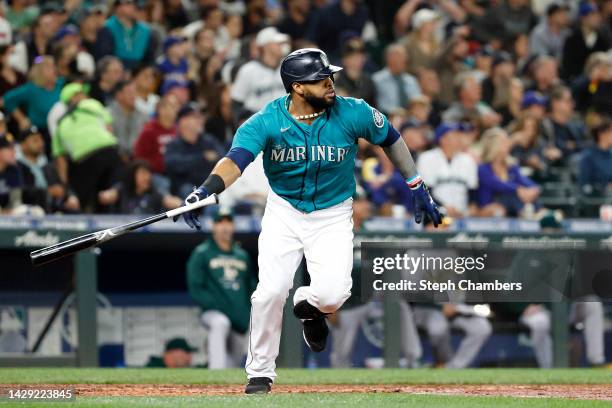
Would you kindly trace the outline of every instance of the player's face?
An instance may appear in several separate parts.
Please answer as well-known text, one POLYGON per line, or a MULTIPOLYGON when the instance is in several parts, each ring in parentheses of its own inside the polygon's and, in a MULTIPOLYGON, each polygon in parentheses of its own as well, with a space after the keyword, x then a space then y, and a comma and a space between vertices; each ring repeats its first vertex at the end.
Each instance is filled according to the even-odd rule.
POLYGON ((230 241, 233 239, 234 229, 234 225, 233 221, 225 218, 213 223, 212 229, 213 235, 217 241, 230 241))
POLYGON ((335 103, 336 95, 334 85, 333 77, 331 76, 322 80, 300 84, 303 91, 302 96, 311 106, 317 110, 324 109, 330 107, 335 103))

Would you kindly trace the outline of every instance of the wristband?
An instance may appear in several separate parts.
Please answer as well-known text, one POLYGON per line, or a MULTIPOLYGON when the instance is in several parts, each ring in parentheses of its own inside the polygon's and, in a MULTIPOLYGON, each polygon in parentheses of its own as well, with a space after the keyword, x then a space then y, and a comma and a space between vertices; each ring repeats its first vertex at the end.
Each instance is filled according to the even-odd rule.
POLYGON ((414 189, 418 188, 423 181, 420 175, 418 174, 417 174, 410 179, 406 179, 406 182, 408 186, 410 189, 414 189))
POLYGON ((225 190, 225 184, 223 180, 219 175, 215 174, 211 174, 204 182, 201 186, 203 188, 210 194, 219 194, 225 190))

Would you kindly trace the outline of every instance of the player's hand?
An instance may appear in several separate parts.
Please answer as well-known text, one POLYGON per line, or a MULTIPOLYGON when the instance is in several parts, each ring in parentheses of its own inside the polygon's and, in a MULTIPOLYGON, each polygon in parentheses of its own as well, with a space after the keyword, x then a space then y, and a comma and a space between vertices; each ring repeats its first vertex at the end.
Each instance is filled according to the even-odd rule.
POLYGON ((442 218, 437 205, 432 198, 427 187, 422 180, 419 184, 411 188, 412 194, 414 201, 414 213, 416 223, 420 224, 423 219, 423 212, 430 217, 436 229, 440 223, 442 218))
MULTIPOLYGON (((202 211, 200 208, 196 210, 190 211, 183 214, 182 216, 185 222, 190 228, 201 229, 201 223, 199 217, 202 211)), ((202 200, 209 196, 209 194, 204 187, 199 187, 186 197, 185 202, 184 200, 185 205, 192 204, 202 200)), ((178 216, 173 219, 176 223, 178 216)))

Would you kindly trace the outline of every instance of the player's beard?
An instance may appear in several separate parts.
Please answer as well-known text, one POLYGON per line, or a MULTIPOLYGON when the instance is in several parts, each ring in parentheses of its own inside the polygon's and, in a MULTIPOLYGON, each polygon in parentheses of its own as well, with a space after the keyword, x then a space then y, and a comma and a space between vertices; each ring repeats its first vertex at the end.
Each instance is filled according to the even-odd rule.
POLYGON ((305 92, 303 96, 306 101, 317 111, 319 111, 330 107, 334 105, 336 99, 335 94, 331 100, 329 100, 324 97, 318 97, 309 92, 305 92))

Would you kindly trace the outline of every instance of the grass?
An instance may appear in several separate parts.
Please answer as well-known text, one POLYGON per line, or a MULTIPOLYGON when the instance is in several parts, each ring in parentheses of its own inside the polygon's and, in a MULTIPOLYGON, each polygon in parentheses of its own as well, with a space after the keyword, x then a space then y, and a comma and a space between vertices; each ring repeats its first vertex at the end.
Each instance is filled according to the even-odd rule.
MULTIPOLYGON (((410 370, 402 369, 383 369, 379 370, 363 369, 278 369, 277 384, 451 384, 612 384, 612 371, 604 369, 474 369, 457 370, 423 369, 410 370)), ((121 369, 51 368, 1 368, 0 373, 0 384, 16 383, 23 384, 49 383, 62 384, 76 384, 80 383, 97 384, 241 384, 247 380, 243 369, 220 370, 192 369, 146 369, 137 368, 121 369)))
MULTIPOLYGON (((79 397, 74 401, 62 403, 13 403, 0 399, 0 407, 66 407, 70 408, 93 407, 121 408, 126 407, 285 407, 297 408, 319 406, 331 407, 384 406, 438 407, 442 408, 517 407, 535 408, 544 407, 576 408, 581 407, 611 407, 610 401, 577 400, 554 398, 522 398, 502 397, 426 395, 399 393, 356 393, 350 394, 311 393, 307 394, 274 394, 266 396, 249 396, 129 397, 79 397)), ((387 369, 377 370, 355 369, 279 369, 277 384, 496 384, 612 384, 611 370, 600 369, 498 369, 454 370, 421 369, 417 370, 387 369)), ((0 384, 34 384, 38 383, 77 384, 81 383, 98 384, 245 384, 245 373, 241 369, 212 371, 203 369, 94 369, 70 368, 1 368, 0 373, 0 384)))

